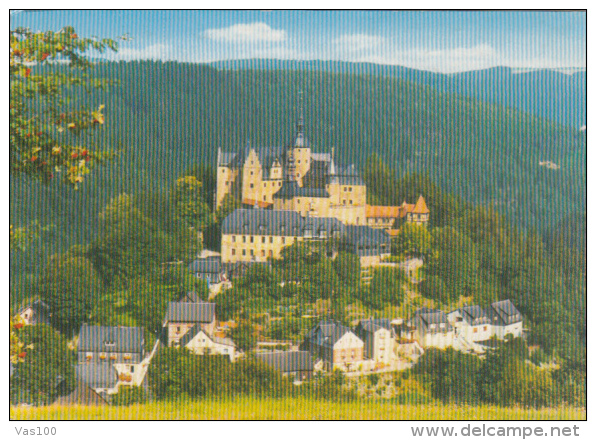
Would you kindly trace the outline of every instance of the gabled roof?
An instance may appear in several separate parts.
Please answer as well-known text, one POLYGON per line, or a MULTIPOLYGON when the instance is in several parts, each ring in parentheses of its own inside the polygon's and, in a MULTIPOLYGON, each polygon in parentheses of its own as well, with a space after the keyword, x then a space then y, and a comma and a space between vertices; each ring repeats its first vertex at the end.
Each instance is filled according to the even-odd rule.
POLYGON ((390 244, 391 239, 387 232, 381 229, 375 229, 368 226, 360 225, 346 225, 345 228, 346 238, 349 243, 361 246, 374 246, 382 244, 390 244))
POLYGON ((392 320, 386 318, 384 319, 375 319, 361 320, 359 323, 359 327, 368 332, 372 332, 373 333, 380 329, 386 329, 393 332, 393 327, 391 323, 392 320))
POLYGON ((115 387, 118 379, 117 371, 111 364, 105 363, 84 363, 76 365, 76 375, 77 379, 93 389, 100 388, 111 388, 115 387))
POLYGON ((414 317, 410 320, 410 324, 417 324, 418 327, 425 332, 431 332, 452 331, 453 328, 449 322, 446 314, 442 311, 425 308, 421 308, 415 312, 414 317), (431 328, 434 323, 435 327, 431 328), (444 323, 443 327, 439 326, 444 323))
POLYGON ((478 305, 472 306, 466 306, 458 309, 463 319, 470 325, 474 326, 478 325, 489 324, 490 320, 487 315, 485 311, 478 305))
POLYGON ((184 347, 194 339, 201 331, 213 342, 224 345, 235 347, 234 343, 231 339, 227 338, 222 338, 216 337, 210 334, 203 326, 199 324, 195 324, 188 331, 180 340, 180 346, 184 347))
POLYGON ((314 368, 314 363, 309 351, 280 351, 282 352, 266 353, 260 353, 256 354, 257 359, 267 364, 276 370, 285 373, 285 372, 304 371, 312 371, 314 368))
POLYGON ((79 351, 103 352, 110 353, 115 352, 138 353, 143 352, 145 343, 144 338, 144 329, 140 327, 124 327, 90 326, 83 324, 79 333, 78 346, 79 351))
POLYGON ((183 322, 206 323, 211 323, 215 318, 215 304, 207 302, 200 301, 193 303, 169 302, 166 314, 166 322, 183 322))
POLYGON ((426 205, 424 198, 420 195, 419 198, 414 207, 412 211, 412 213, 421 214, 425 214, 430 212, 427 206, 426 205))
POLYGON ((192 303, 201 301, 201 300, 195 291, 190 291, 181 295, 181 296, 178 301, 178 302, 187 303, 192 303))
POLYGON ((198 259, 194 261, 189 265, 189 269, 191 273, 218 273, 223 270, 220 257, 207 257, 209 258, 198 259))
POLYGON ((506 300, 500 301, 492 303, 488 311, 488 315, 489 319, 493 325, 498 325, 503 326, 512 324, 523 321, 523 317, 521 314, 509 299, 506 300))
POLYGON ((314 326, 306 337, 313 343, 317 345, 324 346, 332 348, 338 340, 342 338, 346 333, 350 332, 355 334, 350 328, 331 320, 325 320, 320 322, 315 327, 314 326))

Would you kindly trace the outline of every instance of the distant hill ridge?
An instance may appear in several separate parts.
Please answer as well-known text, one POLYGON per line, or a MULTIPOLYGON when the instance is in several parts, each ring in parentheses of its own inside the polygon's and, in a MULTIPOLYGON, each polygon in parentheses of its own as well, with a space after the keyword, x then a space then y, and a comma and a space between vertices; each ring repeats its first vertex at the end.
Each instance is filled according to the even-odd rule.
POLYGON ((498 67, 452 74, 444 74, 398 66, 369 63, 360 63, 316 60, 304 61, 265 59, 248 59, 244 60, 229 60, 210 63, 219 70, 299 70, 354 74, 378 75, 401 79, 431 86, 438 90, 467 95, 486 101, 516 108, 538 116, 544 117, 556 122, 578 128, 586 123, 586 71, 578 71, 571 75, 550 69, 539 69, 521 72, 509 67, 498 67))

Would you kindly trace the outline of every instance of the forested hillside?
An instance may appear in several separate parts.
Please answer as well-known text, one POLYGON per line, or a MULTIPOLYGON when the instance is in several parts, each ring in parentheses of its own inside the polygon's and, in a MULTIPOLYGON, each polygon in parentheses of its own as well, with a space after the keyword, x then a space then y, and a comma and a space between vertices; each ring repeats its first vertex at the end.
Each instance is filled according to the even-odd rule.
POLYGON ((36 220, 42 225, 53 224, 60 232, 45 245, 62 247, 91 240, 96 232, 98 214, 110 200, 122 193, 136 194, 169 186, 185 170, 198 164, 214 165, 217 148, 237 149, 249 140, 255 146, 285 145, 294 132, 299 90, 304 90, 307 134, 312 143, 322 149, 334 146, 339 160, 354 162, 363 167, 371 153, 377 153, 398 176, 413 172, 426 174, 446 190, 470 201, 494 208, 522 229, 550 230, 569 216, 585 211, 586 151, 585 132, 563 127, 518 111, 448 94, 398 79, 378 76, 310 71, 219 71, 206 65, 152 62, 98 63, 93 75, 115 80, 117 84, 101 93, 76 98, 82 103, 105 104, 106 128, 99 133, 99 146, 116 150, 117 156, 76 191, 55 185, 45 187, 22 180, 10 182, 11 224, 21 225, 36 220), (541 166, 540 162, 549 161, 557 165, 557 170, 541 166))

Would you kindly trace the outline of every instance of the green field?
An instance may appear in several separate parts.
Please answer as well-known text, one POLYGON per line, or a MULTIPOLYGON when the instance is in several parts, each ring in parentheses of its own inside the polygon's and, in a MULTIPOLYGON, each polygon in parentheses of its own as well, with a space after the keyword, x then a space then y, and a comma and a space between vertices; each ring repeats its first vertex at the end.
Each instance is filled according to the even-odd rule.
POLYGON ((29 408, 10 408, 10 420, 205 420, 383 420, 586 420, 586 411, 582 408, 566 407, 533 409, 514 407, 503 408, 494 406, 466 406, 435 404, 425 405, 400 405, 386 401, 376 401, 332 402, 320 400, 295 399, 238 398, 231 400, 206 400, 191 402, 163 402, 123 407, 110 406, 102 407, 68 406, 61 407, 56 406, 29 408))

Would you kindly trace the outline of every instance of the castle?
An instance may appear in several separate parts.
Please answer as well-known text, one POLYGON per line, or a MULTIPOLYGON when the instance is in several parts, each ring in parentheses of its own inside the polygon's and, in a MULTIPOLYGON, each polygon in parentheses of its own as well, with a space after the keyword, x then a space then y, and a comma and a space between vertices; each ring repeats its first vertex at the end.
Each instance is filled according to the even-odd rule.
POLYGON ((428 222, 430 211, 421 195, 415 205, 404 202, 399 206, 377 206, 367 205, 367 187, 354 165, 342 166, 336 162, 333 147, 330 153, 314 152, 305 134, 303 112, 301 108, 295 135, 290 145, 284 148, 255 148, 248 143, 238 152, 224 152, 218 148, 215 205, 216 210, 222 205, 226 196, 232 197, 240 201, 243 207, 277 212, 298 213, 299 217, 271 213, 253 214, 244 209, 232 214, 227 220, 222 231, 222 261, 254 261, 278 256, 281 247, 295 241, 305 233, 314 234, 309 224, 321 223, 319 239, 339 233, 339 227, 328 231, 331 218, 342 227, 351 227, 352 235, 365 238, 367 244, 373 236, 376 249, 382 248, 384 256, 388 251, 384 236, 388 239, 398 233, 402 222, 413 222, 424 225, 428 222), (294 231, 284 230, 272 235, 271 230, 281 229, 277 224, 282 217, 294 231), (242 240, 243 245, 254 243, 259 249, 243 246, 241 250, 231 246, 236 242, 231 240, 242 240), (251 233, 247 235, 246 231, 256 229, 270 231, 266 234, 251 233), (260 225, 249 224, 259 218, 260 225))

